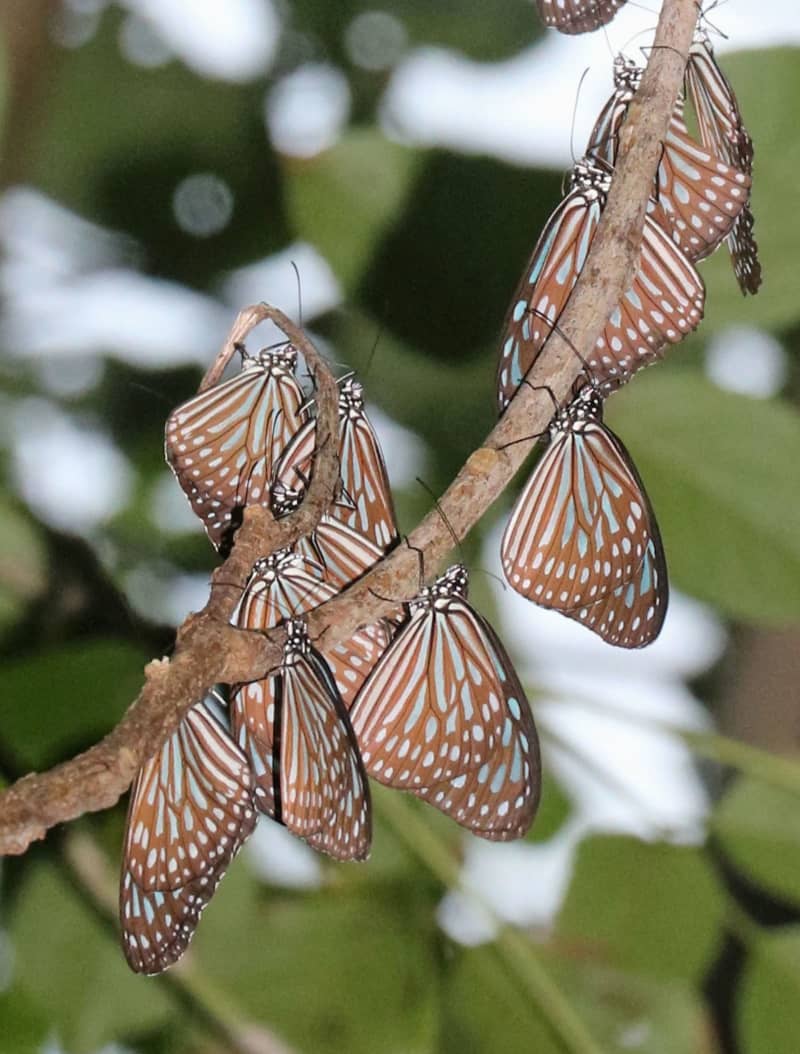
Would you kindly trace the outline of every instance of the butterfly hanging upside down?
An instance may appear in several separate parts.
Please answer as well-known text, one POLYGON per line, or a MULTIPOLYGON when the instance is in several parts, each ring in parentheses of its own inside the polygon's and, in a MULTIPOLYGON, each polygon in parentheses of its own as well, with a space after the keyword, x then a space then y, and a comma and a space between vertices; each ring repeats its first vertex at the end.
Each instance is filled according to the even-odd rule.
POLYGON ((522 595, 540 605, 561 612, 602 636, 608 643, 627 648, 643 647, 656 638, 662 626, 669 598, 665 557, 656 521, 641 480, 624 445, 602 421, 602 399, 597 391, 585 386, 567 407, 557 413, 549 429, 549 442, 514 507, 501 542, 501 560, 508 583, 522 595))

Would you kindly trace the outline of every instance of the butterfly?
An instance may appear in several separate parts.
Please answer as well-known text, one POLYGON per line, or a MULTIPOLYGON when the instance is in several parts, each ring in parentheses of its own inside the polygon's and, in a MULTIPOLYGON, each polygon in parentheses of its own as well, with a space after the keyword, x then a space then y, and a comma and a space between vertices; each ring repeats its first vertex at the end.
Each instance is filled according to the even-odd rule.
MULTIPOLYGON (((560 316, 586 260, 610 188, 611 170, 603 161, 587 156, 573 168, 567 193, 548 221, 518 286, 505 321, 497 372, 498 405, 501 413, 535 361, 560 316)), ((607 394, 626 382, 635 371, 655 360, 666 343, 676 343, 698 326, 704 311, 705 287, 696 269, 658 224, 648 216, 645 220, 640 258, 633 282, 613 312, 585 364, 592 382, 607 394)))
POLYGON ((394 627, 389 620, 381 619, 374 623, 361 627, 347 639, 323 651, 323 656, 331 671, 345 705, 351 707, 364 682, 391 641, 394 627))
POLYGON ((231 861, 254 828, 256 816, 253 800, 254 784, 246 758, 232 740, 225 726, 224 715, 211 695, 190 709, 160 750, 141 767, 133 787, 127 816, 120 890, 120 911, 123 951, 133 971, 150 974, 161 972, 180 958, 193 935, 202 912, 231 861))
POLYGON ((661 629, 669 600, 665 557, 657 524, 641 480, 624 445, 602 421, 602 398, 596 390, 586 387, 555 416, 550 428, 549 443, 516 503, 501 542, 501 559, 506 579, 517 592, 540 605, 561 612, 599 634, 607 642, 625 648, 642 647, 656 638, 661 629))
POLYGON ((553 27, 566 34, 578 34, 594 30, 609 23, 626 0, 536 0, 540 16, 545 25, 553 27))
POLYGON ((351 709, 351 719, 368 774, 388 786, 411 791, 481 837, 493 840, 520 838, 532 824, 538 803, 541 779, 538 740, 529 704, 508 656, 488 622, 467 603, 468 574, 463 565, 454 565, 408 605, 408 618, 386 648, 363 685, 351 709))
MULTIPOLYGON (((293 549, 307 560, 320 566, 326 581, 337 593, 359 578, 382 558, 384 552, 364 535, 337 519, 332 511, 323 515, 316 527, 309 535, 301 538, 294 544, 293 549)), ((272 486, 272 509, 277 519, 285 516, 298 507, 303 500, 303 492, 289 489, 278 482, 272 486)))
MULTIPOLYGON (((711 152, 690 136, 683 118, 684 102, 682 97, 677 100, 671 116, 657 172, 655 190, 649 206, 649 214, 673 239, 693 262, 712 254, 730 232, 748 199, 751 181, 749 173, 731 166, 717 150, 711 152)), ((621 128, 631 103, 641 83, 643 69, 623 56, 618 56, 614 63, 615 91, 600 114, 591 135, 587 152, 612 167, 616 164, 621 128)))
MULTIPOLYGON (((339 402, 339 451, 341 492, 331 507, 330 515, 370 540, 385 554, 398 540, 396 515, 384 459, 376 434, 365 412, 362 385, 350 376, 341 383, 339 402)), ((309 421, 293 437, 276 466, 274 481, 291 490, 304 490, 312 475, 315 452, 315 433, 313 422, 309 421)))
POLYGON ((198 394, 171 412, 167 420, 165 446, 166 459, 216 548, 226 551, 245 504, 269 504, 269 485, 281 453, 306 419, 303 393, 295 377, 297 352, 289 345, 250 356, 242 349, 242 369, 238 375, 198 394))
MULTIPOLYGON (((750 177, 752 173, 753 155, 752 141, 742 121, 737 99, 730 84, 717 63, 709 38, 703 30, 697 30, 689 52, 686 74, 687 90, 695 111, 701 140, 705 147, 750 177)), ((761 268, 758 256, 758 248, 753 235, 754 220, 748 200, 739 214, 727 240, 735 275, 743 294, 756 294, 761 284, 761 268)))
MULTIPOLYGON (((370 795, 367 780, 347 711, 324 659, 311 644, 303 621, 292 617, 286 621, 287 639, 280 668, 261 680, 237 686, 232 698, 231 721, 235 740, 247 756, 255 778, 255 801, 259 809, 307 840, 312 847, 339 859, 365 859, 371 843, 370 795)), ((258 582, 263 579, 263 569, 258 567, 248 586, 237 620, 241 628, 263 630, 270 627, 261 621, 268 605, 251 602, 258 582)), ((262 590, 275 589, 274 581, 262 590)))

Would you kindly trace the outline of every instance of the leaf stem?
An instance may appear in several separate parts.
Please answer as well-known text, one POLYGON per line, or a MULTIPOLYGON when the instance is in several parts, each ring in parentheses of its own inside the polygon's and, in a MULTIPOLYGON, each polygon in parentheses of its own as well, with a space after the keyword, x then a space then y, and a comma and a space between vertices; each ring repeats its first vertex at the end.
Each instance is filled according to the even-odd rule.
POLYGON ((457 890, 483 914, 489 916, 499 929, 494 943, 496 952, 533 999, 562 1048, 570 1054, 603 1054, 602 1049, 595 1041, 569 1001, 547 972, 530 941, 513 928, 501 923, 483 897, 463 879, 459 862, 440 841, 425 820, 406 797, 399 793, 388 793, 380 798, 381 811, 395 832, 445 886, 457 890))

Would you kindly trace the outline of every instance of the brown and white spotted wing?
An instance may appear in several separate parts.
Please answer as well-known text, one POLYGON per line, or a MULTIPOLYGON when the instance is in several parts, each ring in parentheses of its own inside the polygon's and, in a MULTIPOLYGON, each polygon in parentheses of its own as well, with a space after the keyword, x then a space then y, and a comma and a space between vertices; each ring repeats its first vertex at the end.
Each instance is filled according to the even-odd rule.
MULTIPOLYGON (((751 138, 743 123, 738 101, 730 84, 717 62, 709 38, 704 31, 698 30, 690 50, 686 74, 688 95, 695 109, 701 142, 719 157, 751 176, 754 150, 751 138)), ((743 294, 756 294, 761 284, 761 268, 758 256, 758 247, 753 235, 754 220, 750 207, 748 198, 727 239, 735 275, 743 294)))
POLYGON ((377 437, 364 408, 362 384, 349 377, 342 384, 340 396, 340 469, 345 501, 335 504, 331 510, 332 515, 374 542, 382 552, 386 552, 399 538, 392 494, 384 459, 377 437))
POLYGON ((309 643, 303 623, 293 620, 288 623, 289 634, 282 664, 272 676, 239 687, 233 696, 231 720, 236 740, 248 757, 256 780, 255 799, 259 808, 308 841, 311 846, 338 859, 366 859, 371 843, 370 795, 367 780, 346 709, 325 662, 309 643))
MULTIPOLYGON (((737 165, 728 153, 719 151, 714 144, 697 142, 689 133, 684 120, 684 101, 682 97, 676 102, 669 124, 657 173, 655 191, 649 207, 650 217, 668 233, 693 262, 712 254, 730 233, 749 198, 751 179, 750 170, 737 165)), ((622 125, 641 81, 643 69, 623 56, 618 56, 614 64, 615 91, 601 112, 590 137, 587 153, 613 167, 616 163, 622 125)))
POLYGON ((296 352, 291 347, 262 352, 258 358, 245 357, 242 370, 238 375, 197 395, 172 411, 167 421, 165 444, 166 459, 216 548, 225 548, 236 522, 234 512, 249 504, 269 504, 269 487, 277 461, 286 445, 304 422, 303 393, 294 375, 296 352))
POLYGON ((595 30, 609 23, 626 0, 536 0, 538 10, 543 23, 566 34, 578 34, 595 30))
POLYGON ((361 627, 347 639, 326 650, 322 654, 334 678, 343 701, 347 707, 351 707, 365 680, 390 642, 392 634, 390 622, 383 620, 361 627))
MULTIPOLYGON (((502 412, 538 356, 562 312, 587 257, 606 199, 611 172, 603 160, 586 158, 573 168, 570 191, 550 218, 519 285, 506 319, 497 371, 498 406, 502 412)), ((646 218, 641 252, 634 281, 612 314, 587 363, 592 382, 607 392, 626 382, 635 371, 654 361, 667 343, 675 343, 698 326, 703 314, 705 289, 699 274, 682 252, 650 217, 646 218)))
POLYGON ((120 911, 123 950, 132 969, 144 973, 157 973, 176 962, 188 945, 201 914, 230 863, 255 826, 252 777, 245 759, 213 712, 216 704, 210 699, 192 709, 154 757, 142 767, 135 783, 128 812, 120 891, 120 911))
POLYGON ((657 524, 641 481, 623 444, 602 422, 602 404, 598 394, 586 388, 558 417, 551 429, 551 440, 515 505, 501 543, 501 559, 506 578, 515 591, 543 607, 554 609, 586 625, 614 645, 639 648, 655 639, 662 626, 668 599, 666 565, 657 524))
POLYGON ((464 567, 456 564, 410 605, 410 617, 384 652, 359 693, 350 713, 368 774, 384 784, 415 793, 481 837, 505 841, 522 836, 530 826, 538 804, 540 781, 538 741, 529 706, 506 652, 486 622, 466 601, 467 575, 464 567))
POLYGON ((705 300, 705 286, 696 268, 649 214, 645 220, 638 268, 633 285, 624 295, 610 317, 593 350, 586 359, 592 381, 606 394, 626 383, 635 372, 660 358, 666 345, 678 343, 685 336, 696 329, 703 317, 705 300))

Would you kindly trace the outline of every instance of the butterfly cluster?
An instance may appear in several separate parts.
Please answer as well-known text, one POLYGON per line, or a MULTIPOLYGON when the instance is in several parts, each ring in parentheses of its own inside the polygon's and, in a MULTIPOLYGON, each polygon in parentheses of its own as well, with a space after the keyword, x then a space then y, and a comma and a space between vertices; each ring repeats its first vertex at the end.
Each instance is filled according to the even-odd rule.
MULTIPOLYGON (((340 383, 338 449, 340 477, 334 500, 311 534, 287 548, 265 553, 255 564, 231 619, 241 629, 263 631, 285 624, 287 637, 280 666, 258 681, 228 686, 228 701, 215 693, 196 704, 136 778, 129 807, 120 895, 123 947, 130 966, 139 973, 158 973, 180 958, 228 865, 253 830, 258 812, 270 816, 314 848, 340 860, 362 860, 369 854, 371 838, 370 778, 418 796, 481 837, 500 841, 521 837, 533 822, 541 787, 538 742, 529 704, 509 658, 491 626, 467 601, 467 570, 456 564, 391 618, 361 627, 349 638, 320 653, 310 638, 303 616, 367 573, 399 540, 395 511, 383 456, 365 410, 361 383, 349 376, 340 383)), ((246 506, 261 503, 280 519, 300 505, 313 475, 317 450, 315 408, 297 379, 297 350, 288 345, 250 356, 243 348, 240 374, 199 393, 171 413, 166 425, 166 457, 216 549, 228 553, 246 506)))
MULTIPOLYGON (((547 431, 547 446, 516 503, 501 542, 501 560, 508 583, 524 597, 582 623, 613 645, 634 649, 651 643, 661 630, 669 598, 666 561, 655 517, 641 480, 621 440, 603 422, 603 400, 699 325, 704 313, 705 287, 695 265, 726 241, 742 293, 756 293, 761 279, 750 201, 753 150, 732 89, 717 63, 706 32, 697 30, 688 58, 685 89, 674 105, 646 215, 641 249, 634 277, 588 357, 581 359, 582 369, 568 405, 558 407, 547 431), (684 110, 691 105, 700 139, 689 134, 684 110)), ((614 61, 614 91, 595 122, 585 155, 570 173, 567 192, 545 226, 512 299, 503 329, 497 371, 497 406, 502 414, 556 327, 584 264, 607 198, 624 122, 644 71, 622 55, 614 61)), ((620 4, 541 0, 542 15, 567 32, 579 32, 608 20, 620 4)))
MULTIPOLYGON (((340 382, 338 444, 340 476, 332 503, 309 535, 257 559, 231 619, 239 629, 262 632, 285 625, 286 637, 281 663, 259 680, 229 686, 196 703, 135 779, 128 812, 120 893, 123 951, 135 972, 158 973, 180 958, 226 869, 263 813, 335 860, 365 860, 371 844, 370 778, 419 797, 475 834, 494 841, 520 838, 531 826, 538 804, 541 776, 538 740, 527 698, 504 647, 486 620, 469 604, 467 568, 457 563, 387 618, 360 627, 351 637, 321 651, 309 637, 305 616, 366 574, 400 541, 394 505, 380 445, 365 410, 362 385, 351 376, 340 382)), ((666 564, 658 526, 641 480, 621 440, 603 423, 604 400, 700 324, 706 291, 695 265, 726 241, 742 292, 756 293, 761 275, 749 206, 753 150, 735 98, 704 33, 698 31, 689 56, 685 90, 676 101, 652 191, 634 280, 609 318, 566 404, 555 408, 544 451, 512 512, 501 546, 502 567, 512 588, 534 602, 578 621, 613 645, 632 649, 650 643, 661 630, 669 597, 666 564), (690 135, 683 111, 691 105, 700 138, 690 135)), ((171 412, 166 425, 166 458, 217 551, 228 554, 247 506, 262 505, 280 519, 300 507, 313 477, 318 452, 315 404, 298 380, 298 351, 290 344, 249 355, 243 347, 241 372, 202 391, 171 412)), ((555 330, 584 264, 607 199, 627 111, 640 86, 642 70, 621 57, 614 64, 615 90, 597 119, 584 157, 571 171, 565 196, 549 219, 511 301, 499 349, 496 404, 502 414, 555 330)), ((609 22, 624 0, 538 0, 544 20, 571 34, 609 22)))

